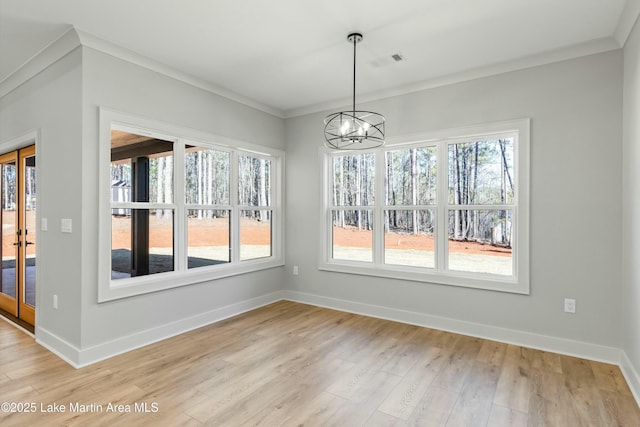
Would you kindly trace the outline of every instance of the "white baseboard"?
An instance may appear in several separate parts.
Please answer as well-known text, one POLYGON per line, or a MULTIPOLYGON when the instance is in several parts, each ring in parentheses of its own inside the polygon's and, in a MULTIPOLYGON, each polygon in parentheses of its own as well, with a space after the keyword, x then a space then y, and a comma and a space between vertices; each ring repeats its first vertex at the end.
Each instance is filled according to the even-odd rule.
POLYGON ((80 368, 147 345, 190 331, 258 308, 284 299, 281 290, 269 294, 232 304, 190 317, 149 329, 141 331, 90 347, 80 349, 42 328, 36 328, 36 341, 76 368, 80 368))
POLYGON ((640 405, 640 376, 634 367, 627 355, 626 352, 622 351, 620 366, 622 372, 628 384, 637 403, 640 405))
POLYGON ((619 365, 621 360, 621 350, 616 348, 537 334, 516 330, 481 324, 415 312, 327 297, 294 291, 286 290, 284 294, 284 299, 353 313, 425 327, 526 347, 608 363, 619 365))
POLYGON ((35 336, 36 342, 44 347, 77 369, 81 367, 79 364, 79 356, 81 352, 79 348, 54 334, 42 327, 36 326, 35 329, 35 336))

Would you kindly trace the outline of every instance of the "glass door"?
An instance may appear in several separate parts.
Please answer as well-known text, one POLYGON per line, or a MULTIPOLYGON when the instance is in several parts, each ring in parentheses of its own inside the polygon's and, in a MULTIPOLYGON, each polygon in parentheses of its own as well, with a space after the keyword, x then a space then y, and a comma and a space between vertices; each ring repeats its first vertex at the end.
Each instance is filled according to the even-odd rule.
POLYGON ((19 172, 18 223, 19 231, 21 231, 21 239, 18 246, 19 250, 19 271, 18 284, 19 298, 18 317, 34 326, 35 319, 36 262, 36 168, 35 145, 19 150, 19 172))
POLYGON ((32 325, 35 323, 36 259, 36 167, 35 145, 0 156, 0 203, 1 207, 0 220, 2 227, 2 275, 0 279, 0 309, 32 325))
POLYGON ((18 188, 17 183, 17 168, 18 160, 17 151, 0 156, 0 172, 1 176, 0 199, 1 210, 0 215, 0 223, 2 227, 2 245, 0 250, 2 259, 2 274, 0 278, 0 308, 12 315, 18 317, 18 277, 17 270, 19 237, 16 212, 18 208, 17 201, 18 188))

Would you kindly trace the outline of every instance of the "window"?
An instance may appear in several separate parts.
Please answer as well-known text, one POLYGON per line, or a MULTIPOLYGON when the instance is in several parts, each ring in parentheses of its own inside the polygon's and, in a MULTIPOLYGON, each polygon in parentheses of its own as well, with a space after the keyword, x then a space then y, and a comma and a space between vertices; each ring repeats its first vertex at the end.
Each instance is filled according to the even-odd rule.
POLYGON ((272 211, 270 207, 271 203, 271 187, 270 183, 271 169, 271 161, 267 159, 248 155, 240 155, 239 160, 239 181, 238 194, 240 214, 240 260, 263 258, 271 256, 271 225, 272 211))
POLYGON ((332 164, 333 182, 331 217, 332 221, 332 258, 337 260, 364 261, 372 262, 373 258, 373 215, 374 197, 375 159, 373 153, 334 156, 332 164))
POLYGON ((231 152, 197 146, 187 145, 185 156, 185 189, 187 228, 187 257, 189 269, 231 262, 231 202, 230 194, 231 152))
POLYGON ((323 205, 326 213, 320 268, 329 270, 521 293, 529 293, 528 262, 528 182, 529 123, 527 119, 411 137, 411 141, 400 138, 389 142, 382 148, 365 152, 331 152, 323 150, 325 160, 323 205))
POLYGON ((111 200, 112 204, 111 235, 112 242, 111 259, 111 279, 115 280, 173 271, 174 267, 174 254, 173 239, 175 208, 173 201, 173 142, 129 133, 114 129, 111 133, 111 200))
POLYGON ((99 300, 103 301, 283 265, 280 208, 282 152, 128 116, 102 109, 101 114, 101 187, 110 191, 100 198, 100 263, 99 300))

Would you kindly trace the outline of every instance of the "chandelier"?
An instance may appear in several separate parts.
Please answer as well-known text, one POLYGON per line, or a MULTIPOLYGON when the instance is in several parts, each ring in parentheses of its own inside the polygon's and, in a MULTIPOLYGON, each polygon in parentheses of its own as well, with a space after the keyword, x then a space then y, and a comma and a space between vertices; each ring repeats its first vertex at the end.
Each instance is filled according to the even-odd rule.
POLYGON ((385 120, 383 115, 373 112, 356 110, 356 103, 355 99, 356 87, 356 44, 362 41, 363 37, 362 33, 350 33, 347 37, 348 42, 353 43, 353 101, 351 110, 332 113, 325 118, 325 126, 324 130, 325 138, 325 144, 328 148, 340 150, 350 150, 369 149, 378 147, 384 145, 385 129, 385 120))

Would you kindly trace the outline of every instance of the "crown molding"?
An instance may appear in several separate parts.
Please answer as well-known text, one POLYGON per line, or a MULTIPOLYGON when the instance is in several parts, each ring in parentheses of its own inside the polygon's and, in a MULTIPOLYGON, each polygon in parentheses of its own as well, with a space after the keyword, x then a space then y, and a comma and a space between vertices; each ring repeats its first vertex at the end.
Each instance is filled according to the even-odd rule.
POLYGON ((280 118, 284 118, 284 114, 281 110, 259 102, 189 74, 120 46, 77 28, 75 28, 82 45, 159 73, 190 85, 269 114, 280 118))
POLYGON ((30 58, 23 64, 0 82, 0 98, 6 95, 29 80, 72 51, 80 45, 80 40, 77 33, 72 26, 70 28, 30 58))
POLYGON ((0 98, 12 91, 60 59, 79 46, 88 47, 101 52, 159 73, 217 95, 280 118, 284 118, 283 111, 238 94, 193 76, 129 50, 75 27, 71 26, 68 30, 28 60, 11 74, 0 82, 0 98))
MULTIPOLYGON (((534 67, 604 52, 620 49, 621 45, 612 37, 608 37, 578 44, 512 60, 434 78, 410 84, 379 91, 371 92, 367 94, 358 95, 359 104, 370 102, 444 86, 505 73, 534 67)), ((350 105, 352 98, 345 98, 340 100, 287 110, 283 113, 285 118, 290 118, 315 113, 343 108, 350 105)))
POLYGON ((624 47, 628 38, 636 23, 640 14, 640 0, 627 0, 624 8, 622 12, 616 28, 614 34, 615 39, 617 40, 621 47, 624 47))

